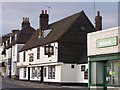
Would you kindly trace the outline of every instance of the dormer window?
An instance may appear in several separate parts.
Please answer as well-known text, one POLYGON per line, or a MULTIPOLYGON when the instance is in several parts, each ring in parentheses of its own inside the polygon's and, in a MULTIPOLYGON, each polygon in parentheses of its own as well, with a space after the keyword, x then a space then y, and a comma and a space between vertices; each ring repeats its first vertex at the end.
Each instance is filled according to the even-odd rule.
POLYGON ((44 37, 45 37, 53 30, 51 29, 47 29, 49 30, 44 30, 44 37))

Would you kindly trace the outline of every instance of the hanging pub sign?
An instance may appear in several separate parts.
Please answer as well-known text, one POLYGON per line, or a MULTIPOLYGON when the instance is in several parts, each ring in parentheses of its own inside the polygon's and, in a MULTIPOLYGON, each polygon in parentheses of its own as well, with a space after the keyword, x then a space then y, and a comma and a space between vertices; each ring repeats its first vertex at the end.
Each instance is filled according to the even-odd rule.
POLYGON ((32 62, 33 60, 33 53, 30 53, 29 56, 29 62, 32 62))
POLYGON ((112 37, 111 37, 97 40, 96 43, 96 47, 99 48, 109 47, 118 45, 118 37, 116 36, 112 37))
POLYGON ((52 56, 50 55, 54 55, 54 50, 53 46, 45 46, 45 55, 52 56))

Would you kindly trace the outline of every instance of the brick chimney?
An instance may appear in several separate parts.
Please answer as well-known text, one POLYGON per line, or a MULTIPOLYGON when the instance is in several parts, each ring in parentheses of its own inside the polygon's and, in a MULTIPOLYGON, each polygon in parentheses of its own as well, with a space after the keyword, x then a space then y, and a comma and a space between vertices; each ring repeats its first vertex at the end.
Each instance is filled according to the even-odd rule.
POLYGON ((102 16, 100 16, 100 11, 97 11, 97 16, 95 18, 95 27, 96 31, 102 30, 102 16))
POLYGON ((30 26, 29 18, 23 17, 22 28, 22 29, 27 26, 30 26))
POLYGON ((44 31, 45 30, 48 28, 49 15, 47 14, 47 10, 42 10, 41 14, 40 15, 40 26, 39 27, 41 31, 41 33, 40 31, 42 37, 44 31))

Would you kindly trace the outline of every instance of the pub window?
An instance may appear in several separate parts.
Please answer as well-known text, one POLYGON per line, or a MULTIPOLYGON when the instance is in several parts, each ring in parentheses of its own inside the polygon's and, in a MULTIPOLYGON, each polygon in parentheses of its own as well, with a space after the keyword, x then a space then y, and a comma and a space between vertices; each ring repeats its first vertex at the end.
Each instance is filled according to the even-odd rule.
POLYGON ((31 78, 35 78, 35 67, 32 67, 32 73, 31 78))
POLYGON ((26 55, 25 57, 26 53, 24 51, 23 53, 23 62, 25 62, 25 61, 26 55))
POLYGON ((55 79, 55 66, 53 64, 52 66, 48 66, 48 79, 55 79))
POLYGON ((81 71, 85 71, 85 65, 81 65, 81 71))
POLYGON ((44 67, 44 77, 46 77, 46 67, 44 67))
POLYGON ((37 69, 37 77, 38 79, 41 75, 41 71, 39 66, 37 69))
POLYGON ((26 66, 24 69, 24 73, 23 77, 26 78, 26 66))
POLYGON ((37 77, 37 67, 35 70, 35 76, 33 77, 37 77))
POLYGON ((37 48, 37 59, 40 59, 40 48, 41 47, 37 48))

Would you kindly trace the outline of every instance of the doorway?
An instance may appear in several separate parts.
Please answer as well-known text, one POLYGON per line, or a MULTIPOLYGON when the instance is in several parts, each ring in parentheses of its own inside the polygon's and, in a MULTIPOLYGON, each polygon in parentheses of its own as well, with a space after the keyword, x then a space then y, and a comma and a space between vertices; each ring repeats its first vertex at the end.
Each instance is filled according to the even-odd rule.
POLYGON ((40 83, 43 83, 44 80, 43 73, 44 66, 41 66, 41 78, 40 83))
POLYGON ((28 81, 30 81, 30 67, 28 67, 28 81))

